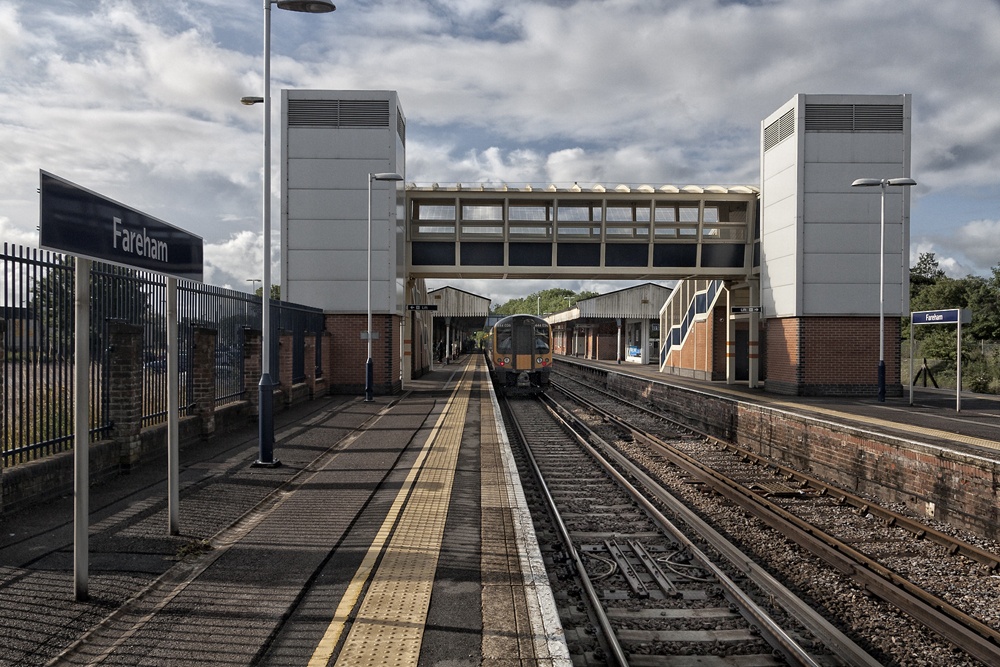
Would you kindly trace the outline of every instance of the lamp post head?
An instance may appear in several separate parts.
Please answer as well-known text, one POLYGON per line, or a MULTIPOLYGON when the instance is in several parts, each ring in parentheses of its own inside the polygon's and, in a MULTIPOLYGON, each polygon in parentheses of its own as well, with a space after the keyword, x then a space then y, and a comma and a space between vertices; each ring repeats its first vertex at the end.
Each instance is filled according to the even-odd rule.
POLYGON ((240 99, 240 103, 247 106, 251 106, 256 104, 263 103, 264 100, 263 97, 249 96, 245 96, 240 99))
POLYGON ((375 181, 375 180, 382 181, 400 181, 404 179, 400 174, 393 172, 385 172, 381 173, 369 173, 370 180, 375 181))
POLYGON ((852 187, 865 186, 880 186, 884 183, 881 179, 861 178, 862 179, 857 179, 852 182, 852 187))
POLYGON ((863 186, 913 186, 917 184, 912 178, 904 177, 899 178, 883 179, 864 178, 857 179, 851 183, 852 187, 863 186))
POLYGON ((276 3, 279 8, 292 11, 311 13, 327 13, 335 11, 336 8, 334 4, 328 0, 277 0, 276 3))

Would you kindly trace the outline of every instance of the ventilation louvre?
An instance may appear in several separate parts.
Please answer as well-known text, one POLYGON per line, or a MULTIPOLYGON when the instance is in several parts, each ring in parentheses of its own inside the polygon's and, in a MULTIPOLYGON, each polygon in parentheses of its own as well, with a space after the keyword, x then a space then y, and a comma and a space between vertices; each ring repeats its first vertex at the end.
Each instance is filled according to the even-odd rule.
POLYGON ((295 100, 288 100, 287 118, 289 127, 363 128, 390 128, 389 102, 385 100, 295 100))
POLYGON ((805 130, 812 132, 902 132, 904 127, 903 105, 882 105, 860 104, 829 105, 815 104, 805 106, 805 130))
POLYGON ((766 127, 764 131, 764 151, 768 150, 785 139, 793 135, 795 128, 795 116, 794 109, 789 109, 786 113, 766 127))

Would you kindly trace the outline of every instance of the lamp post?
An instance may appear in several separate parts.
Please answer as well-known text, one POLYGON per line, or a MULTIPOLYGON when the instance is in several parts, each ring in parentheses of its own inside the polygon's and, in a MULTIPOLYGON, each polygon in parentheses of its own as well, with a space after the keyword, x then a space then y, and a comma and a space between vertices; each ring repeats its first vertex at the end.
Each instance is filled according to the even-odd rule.
POLYGON ((262 282, 261 281, 261 279, 248 279, 245 281, 253 283, 252 284, 252 292, 255 293, 256 291, 256 283, 262 282))
POLYGON ((273 385, 270 375, 271 322, 270 313, 271 272, 270 267, 271 200, 270 185, 271 172, 270 127, 270 25, 271 5, 276 4, 279 9, 309 13, 327 13, 335 11, 335 5, 328 0, 264 0, 263 85, 263 97, 243 97, 240 102, 245 105, 263 103, 263 253, 261 373, 258 395, 259 451, 258 458, 254 465, 266 467, 280 465, 273 457, 274 432, 273 425, 273 385))
POLYGON ((884 402, 886 393, 884 341, 885 336, 884 325, 884 259, 885 237, 885 194, 888 186, 912 186, 917 184, 912 178, 904 178, 879 179, 865 178, 857 179, 852 182, 852 187, 864 187, 879 186, 881 190, 879 272, 879 354, 878 377, 878 402, 884 402))
POLYGON ((377 181, 400 181, 404 178, 399 174, 394 172, 368 173, 368 208, 367 231, 367 358, 365 370, 365 401, 370 402, 374 400, 373 377, 373 326, 372 303, 372 182, 377 181))

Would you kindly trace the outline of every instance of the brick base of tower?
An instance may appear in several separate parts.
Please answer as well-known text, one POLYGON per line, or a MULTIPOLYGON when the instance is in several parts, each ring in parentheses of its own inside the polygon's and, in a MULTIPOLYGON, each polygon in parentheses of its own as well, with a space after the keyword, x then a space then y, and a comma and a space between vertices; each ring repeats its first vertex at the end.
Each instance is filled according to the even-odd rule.
MULTIPOLYGON (((329 382, 330 393, 364 395, 368 343, 363 333, 367 328, 367 314, 326 314, 326 327, 332 336, 332 377, 329 382)), ((395 315, 373 314, 373 327, 375 334, 372 343, 373 375, 373 391, 375 395, 386 395, 401 392, 399 325, 401 317, 395 315)))
MULTIPOLYGON (((801 317, 797 318, 773 318, 766 321, 765 339, 766 359, 765 389, 768 393, 802 396, 878 396, 879 317, 801 317)), ((900 370, 900 321, 898 317, 885 317, 885 332, 886 396, 898 397, 903 395, 900 370)))

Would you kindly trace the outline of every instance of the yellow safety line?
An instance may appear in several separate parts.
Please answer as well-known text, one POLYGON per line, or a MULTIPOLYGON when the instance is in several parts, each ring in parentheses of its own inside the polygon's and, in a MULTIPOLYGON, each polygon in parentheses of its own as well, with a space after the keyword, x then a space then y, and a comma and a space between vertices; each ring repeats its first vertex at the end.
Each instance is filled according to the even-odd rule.
MULTIPOLYGON (((728 389, 724 387, 700 387, 677 382, 676 384, 708 393, 714 392, 734 397, 738 401, 750 404, 757 404, 781 408, 793 412, 815 412, 839 419, 859 421, 868 424, 919 435, 960 442, 965 444, 997 450, 1000 450, 1000 442, 993 440, 910 424, 905 422, 878 418, 805 403, 795 403, 772 397, 755 395, 749 398, 741 392, 728 389)), ((652 379, 652 380, 666 383, 669 381, 652 379)), ((639 374, 644 379, 650 380, 647 376, 639 374)))
MULTIPOLYGON (((461 391, 469 367, 463 371, 463 377, 456 387, 407 476, 376 536, 334 613, 333 618, 308 663, 309 667, 324 667, 328 664, 349 620, 351 610, 355 607, 381 553, 401 512, 405 512, 399 526, 418 519, 406 501, 419 473, 421 482, 414 494, 424 496, 428 493, 427 489, 439 482, 424 479, 442 471, 437 470, 440 456, 435 456, 428 460, 428 474, 420 474, 425 459, 442 449, 454 450, 454 459, 451 463, 446 500, 450 497, 450 493, 458 447, 434 447, 440 435, 454 430, 457 420, 459 431, 456 442, 460 444, 469 394, 461 391)), ((398 544, 394 536, 378 573, 394 560, 389 556, 411 547, 398 544)), ((374 582, 354 624, 371 625, 367 601, 372 597, 374 582)), ((423 623, 421 619, 417 648, 418 654, 423 623)), ((435 542, 440 547, 440 531, 435 542)), ((443 531, 444 517, 440 521, 440 530, 443 531)), ((348 637, 349 642, 354 635, 354 630, 348 637)), ((436 553, 433 561, 436 569, 436 553)), ((426 598, 429 603, 429 589, 426 598)), ((425 607, 423 617, 427 617, 425 607)))

